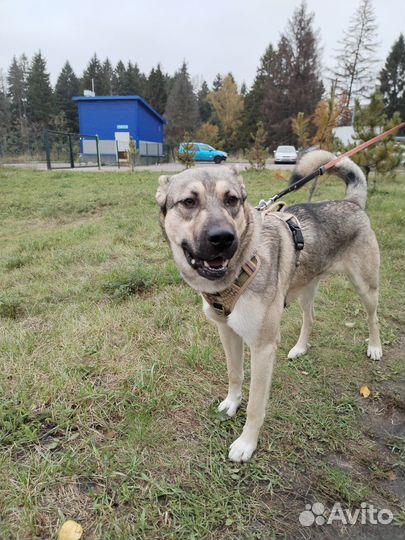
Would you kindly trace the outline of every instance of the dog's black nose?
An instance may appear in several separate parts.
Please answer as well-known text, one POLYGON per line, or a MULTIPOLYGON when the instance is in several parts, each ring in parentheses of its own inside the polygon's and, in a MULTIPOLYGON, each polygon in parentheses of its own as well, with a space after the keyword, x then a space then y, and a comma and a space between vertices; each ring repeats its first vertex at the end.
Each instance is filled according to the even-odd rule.
POLYGON ((208 232, 208 241, 215 249, 219 250, 219 249, 223 250, 229 247, 233 243, 235 236, 232 230, 216 227, 212 227, 208 232))

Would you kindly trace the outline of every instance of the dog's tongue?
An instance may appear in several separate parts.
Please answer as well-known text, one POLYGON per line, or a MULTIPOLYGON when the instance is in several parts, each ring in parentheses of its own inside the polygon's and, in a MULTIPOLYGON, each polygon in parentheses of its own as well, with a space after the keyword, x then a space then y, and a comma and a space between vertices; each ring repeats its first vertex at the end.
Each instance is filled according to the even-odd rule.
POLYGON ((223 258, 219 258, 212 260, 208 261, 208 265, 212 268, 216 268, 214 269, 221 268, 223 265, 223 258))

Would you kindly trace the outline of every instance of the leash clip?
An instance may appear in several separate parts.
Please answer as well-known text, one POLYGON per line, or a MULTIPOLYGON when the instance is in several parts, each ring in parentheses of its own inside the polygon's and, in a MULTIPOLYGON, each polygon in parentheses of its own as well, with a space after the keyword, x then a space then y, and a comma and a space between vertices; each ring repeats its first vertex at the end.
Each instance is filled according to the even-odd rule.
POLYGON ((261 199, 255 209, 259 211, 263 211, 269 208, 271 205, 276 199, 277 198, 273 197, 268 200, 261 199))

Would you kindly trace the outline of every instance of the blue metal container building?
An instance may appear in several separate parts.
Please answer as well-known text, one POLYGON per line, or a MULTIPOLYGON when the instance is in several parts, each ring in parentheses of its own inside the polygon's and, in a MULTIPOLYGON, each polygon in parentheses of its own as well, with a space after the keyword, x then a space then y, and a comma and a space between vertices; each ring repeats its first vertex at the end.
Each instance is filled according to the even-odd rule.
MULTIPOLYGON (((99 96, 91 97, 79 96, 71 98, 78 104, 80 132, 89 135, 98 135, 100 143, 100 152, 104 155, 115 155, 117 151, 127 151, 130 137, 135 140, 140 156, 163 156, 164 125, 168 122, 140 96, 99 96)), ((86 154, 94 154, 94 140, 84 140, 82 151, 86 154)))

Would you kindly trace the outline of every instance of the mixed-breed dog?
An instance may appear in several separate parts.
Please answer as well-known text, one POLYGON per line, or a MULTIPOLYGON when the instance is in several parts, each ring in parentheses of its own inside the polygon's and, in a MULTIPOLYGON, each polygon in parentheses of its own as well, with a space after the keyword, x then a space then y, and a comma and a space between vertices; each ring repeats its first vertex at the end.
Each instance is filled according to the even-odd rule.
MULTIPOLYGON (((376 238, 364 209, 367 198, 367 184, 363 171, 346 157, 331 171, 346 182, 345 200, 300 204, 288 207, 279 205, 266 211, 259 211, 246 202, 247 194, 243 180, 236 168, 225 166, 189 169, 173 176, 160 176, 156 198, 160 211, 160 223, 171 248, 175 262, 184 280, 202 295, 204 313, 217 327, 226 356, 228 375, 228 394, 218 407, 230 417, 234 416, 241 402, 243 377, 243 350, 245 342, 251 350, 251 377, 245 424, 242 433, 230 446, 229 459, 241 463, 249 460, 256 448, 260 429, 264 421, 277 347, 280 340, 280 323, 284 307, 296 298, 300 300, 303 313, 302 328, 297 342, 287 355, 291 360, 306 353, 314 318, 314 300, 320 280, 332 272, 345 272, 360 297, 368 316, 369 336, 367 355, 375 361, 382 357, 377 314, 379 271, 379 250, 376 238)), ((334 156, 326 151, 314 151, 305 155, 298 164, 290 181, 295 182, 330 161, 334 156)))

